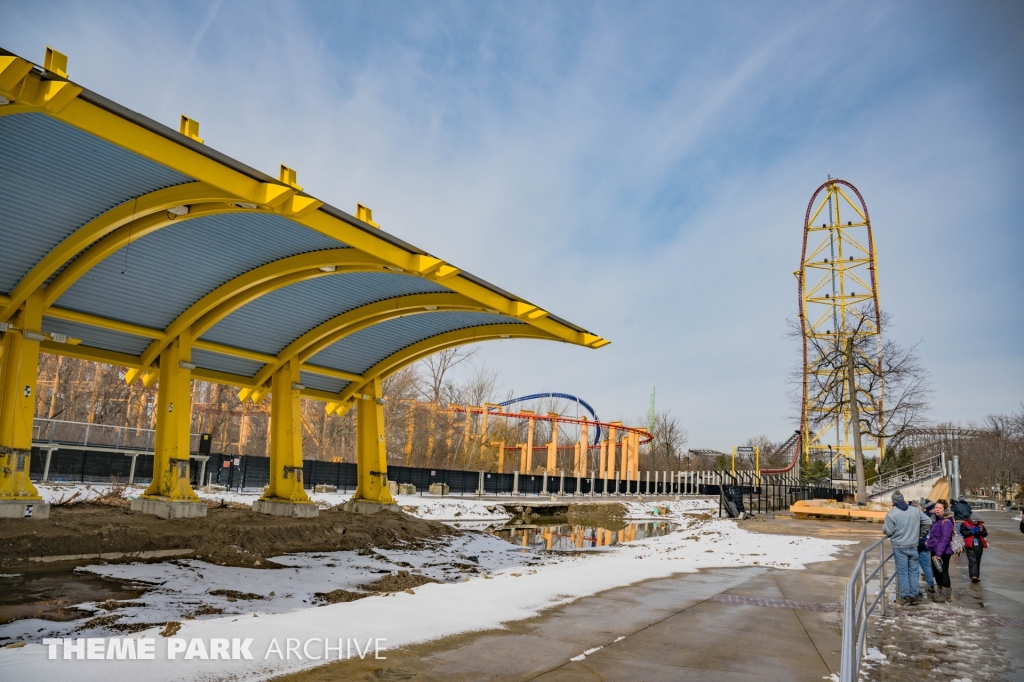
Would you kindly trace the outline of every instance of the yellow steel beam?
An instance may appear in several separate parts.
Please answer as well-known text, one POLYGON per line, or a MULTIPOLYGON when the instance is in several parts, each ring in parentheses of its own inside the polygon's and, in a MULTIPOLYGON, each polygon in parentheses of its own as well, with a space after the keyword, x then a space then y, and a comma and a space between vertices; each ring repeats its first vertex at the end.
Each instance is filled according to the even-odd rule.
POLYGON ((240 211, 230 203, 215 202, 191 205, 189 214, 179 217, 165 211, 153 213, 129 222, 113 230, 78 256, 46 286, 44 303, 47 307, 52 306, 63 293, 90 270, 106 258, 127 245, 171 224, 207 216, 240 211))
POLYGON ((42 313, 41 295, 37 293, 29 297, 20 309, 15 320, 17 329, 8 329, 0 343, 0 501, 37 501, 42 499, 29 478, 33 420, 37 399, 36 390, 41 333, 42 313))
POLYGON ((153 479, 150 485, 143 494, 144 498, 168 501, 197 501, 198 497, 191 487, 189 470, 191 419, 191 356, 190 339, 186 331, 163 348, 160 359, 154 445, 153 479))
MULTIPOLYGON (((496 324, 458 330, 441 334, 419 342, 401 350, 382 360, 365 372, 363 376, 369 381, 378 378, 383 379, 391 374, 432 354, 452 347, 489 340, 516 338, 529 338, 547 340, 558 340, 550 335, 529 325, 511 324, 496 324)), ((364 393, 365 385, 354 381, 332 400, 339 414, 350 409, 352 397, 364 393)))
POLYGON ((137 370, 141 369, 141 363, 138 356, 86 346, 44 341, 40 343, 41 351, 51 354, 118 366, 137 370))
POLYGON ((193 182, 159 190, 125 202, 88 222, 56 246, 26 274, 12 290, 10 298, 0 311, 0 321, 6 321, 31 293, 40 287, 69 260, 98 240, 103 238, 120 227, 157 213, 166 217, 167 210, 178 206, 232 201, 231 197, 205 184, 193 182))
POLYGON ((298 359, 294 359, 274 373, 272 381, 270 433, 271 446, 270 453, 270 472, 269 483, 261 499, 265 500, 312 504, 303 487, 301 395, 300 372, 298 359))
POLYGON ((214 316, 203 321, 207 328, 223 317, 247 302, 244 292, 254 288, 265 293, 281 286, 282 277, 286 283, 293 283, 289 276, 303 272, 312 277, 328 274, 319 270, 324 267, 364 267, 368 270, 379 269, 381 265, 379 260, 351 249, 330 249, 284 258, 254 269, 241 275, 222 285, 198 301, 177 317, 165 330, 166 338, 162 340, 154 340, 141 357, 143 366, 150 366, 169 341, 213 311, 218 311, 214 316), (221 306, 231 301, 237 304, 235 308, 221 306))
POLYGON ((163 330, 137 325, 90 314, 56 307, 49 307, 44 311, 44 315, 55 318, 142 337, 161 340, 167 337, 163 330))
POLYGON ((256 374, 253 381, 258 385, 264 384, 275 371, 296 356, 305 362, 330 345, 358 331, 387 320, 407 315, 446 310, 480 310, 479 304, 465 296, 445 293, 408 295, 369 304, 334 317, 304 334, 282 350, 274 361, 269 363, 256 374))
MULTIPOLYGON (((537 338, 552 338, 597 349, 609 342, 597 336, 577 330, 551 319, 547 312, 531 304, 500 294, 462 275, 459 269, 429 255, 413 253, 383 237, 374 225, 351 218, 342 219, 321 210, 322 203, 311 197, 301 195, 293 174, 288 178, 266 182, 225 164, 203 153, 195 140, 157 132, 78 97, 82 89, 70 82, 55 80, 43 81, 27 61, 11 56, 0 61, 0 92, 12 102, 0 110, 0 116, 17 115, 29 112, 42 113, 182 173, 195 180, 194 185, 212 188, 214 193, 198 199, 226 200, 230 203, 248 203, 283 215, 320 233, 341 241, 395 269, 443 283, 452 290, 478 302, 482 309, 517 318, 541 332, 537 338)), ((11 302, 38 288, 38 281, 52 264, 48 262, 25 281, 11 302)), ((146 198, 140 197, 138 204, 156 213, 161 210, 157 192, 146 198)), ((158 351, 167 342, 165 338, 154 345, 143 358, 145 366, 152 364, 158 351)), ((63 247, 70 252, 75 252, 76 242, 88 242, 87 232, 79 232, 63 247)), ((112 212, 104 218, 106 226, 92 225, 101 232, 118 222, 112 212)), ((168 193, 199 189, 185 185, 168 193)), ((121 221, 128 207, 123 205, 117 209, 121 221)), ((56 251, 50 261, 61 261, 62 254, 56 251)), ((70 275, 51 291, 55 295, 70 275)), ((183 200, 178 205, 189 205, 183 200)))

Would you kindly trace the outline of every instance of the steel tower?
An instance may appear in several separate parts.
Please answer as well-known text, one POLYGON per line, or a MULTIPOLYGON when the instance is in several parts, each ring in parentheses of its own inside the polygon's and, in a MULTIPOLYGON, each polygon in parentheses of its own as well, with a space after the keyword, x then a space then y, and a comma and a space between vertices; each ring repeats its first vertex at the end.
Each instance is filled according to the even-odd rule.
MULTIPOLYGON (((856 337, 854 379, 860 399, 860 411, 871 419, 880 421, 883 408, 883 394, 881 382, 881 321, 879 304, 877 261, 868 209, 860 192, 848 181, 830 178, 812 194, 805 216, 800 269, 794 273, 798 279, 799 309, 803 346, 803 387, 801 434, 805 461, 814 453, 829 453, 831 461, 840 456, 852 458, 854 448, 851 431, 850 383, 846 349, 851 338, 856 337)), ((883 439, 869 444, 862 439, 862 450, 884 452, 883 439)))

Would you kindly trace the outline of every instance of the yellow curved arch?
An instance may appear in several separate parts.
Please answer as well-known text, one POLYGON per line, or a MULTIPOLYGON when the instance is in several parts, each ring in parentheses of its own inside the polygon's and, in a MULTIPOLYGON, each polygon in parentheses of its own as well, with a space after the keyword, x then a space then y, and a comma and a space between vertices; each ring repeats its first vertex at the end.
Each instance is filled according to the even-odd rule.
POLYGON ((77 257, 44 288, 44 307, 53 306, 62 294, 89 271, 103 260, 125 246, 130 241, 134 242, 158 230, 177 222, 213 215, 241 211, 227 202, 192 204, 189 214, 171 219, 166 212, 158 212, 138 219, 116 229, 88 248, 77 257))
POLYGON ((559 337, 527 324, 511 324, 505 323, 467 328, 445 333, 426 339, 401 350, 382 360, 362 374, 366 380, 362 383, 353 382, 343 389, 334 401, 340 414, 351 407, 350 400, 355 396, 363 393, 366 384, 375 379, 382 379, 393 373, 434 353, 451 347, 490 340, 509 338, 529 338, 560 341, 559 337))
POLYGON ((79 228, 56 246, 26 274, 11 292, 10 299, 0 312, 0 321, 7 321, 32 293, 38 289, 62 266, 96 241, 103 239, 123 226, 141 221, 155 214, 166 218, 166 211, 174 206, 234 201, 231 196, 204 183, 193 182, 155 191, 127 201, 107 211, 79 228))
POLYGON ((256 268, 232 279, 206 295, 183 312, 165 329, 165 339, 154 340, 142 355, 141 360, 143 368, 150 367, 161 351, 175 338, 202 318, 216 309, 216 313, 204 321, 207 329, 228 314, 252 299, 244 295, 247 290, 257 287, 260 295, 302 279, 291 276, 302 273, 311 278, 327 274, 318 269, 322 267, 360 267, 371 270, 383 267, 384 263, 378 259, 350 248, 324 250, 283 258, 256 268), (236 305, 229 304, 233 300, 236 305))
POLYGON ((480 310, 480 304, 461 295, 449 293, 428 293, 407 295, 372 303, 346 312, 328 320, 302 335, 279 352, 275 361, 264 366, 254 377, 254 384, 259 386, 268 381, 274 372, 296 356, 303 364, 323 349, 340 340, 363 329, 394 318, 415 314, 449 310, 480 310))

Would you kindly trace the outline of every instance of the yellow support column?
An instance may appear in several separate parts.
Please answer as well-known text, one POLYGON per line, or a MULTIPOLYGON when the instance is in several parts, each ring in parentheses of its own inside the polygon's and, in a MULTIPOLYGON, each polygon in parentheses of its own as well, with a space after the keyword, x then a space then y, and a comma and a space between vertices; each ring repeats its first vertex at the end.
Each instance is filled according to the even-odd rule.
POLYGON ((404 453, 406 466, 410 466, 414 435, 415 421, 415 401, 407 413, 407 419, 405 440, 404 453))
POLYGON ((547 453, 546 471, 550 474, 553 474, 557 468, 557 451, 558 429, 558 422, 554 419, 560 416, 556 413, 548 412, 547 416, 552 417, 551 426, 551 438, 548 444, 547 453))
MULTIPOLYGON (((534 432, 535 426, 535 421, 532 417, 528 419, 527 440, 527 448, 526 453, 525 470, 521 473, 528 474, 533 472, 533 464, 532 460, 533 456, 534 432)), ((521 413, 533 415, 533 411, 521 410, 521 413)))
POLYGON ((49 504, 44 502, 29 478, 33 423, 35 411, 39 348, 43 336, 41 332, 42 314, 42 292, 37 292, 29 297, 14 317, 12 327, 4 333, 0 354, 0 518, 25 518, 46 519, 49 514, 49 504))
POLYGON ((588 425, 586 417, 583 417, 580 427, 580 434, 574 467, 574 473, 581 476, 585 475, 586 471, 588 455, 589 431, 588 425))
POLYGON ((616 457, 617 433, 616 426, 620 426, 622 422, 609 422, 608 450, 608 454, 606 463, 607 467, 604 472, 604 477, 609 479, 614 477, 614 471, 618 470, 616 457))
POLYGON ((132 509, 166 519, 199 517, 206 516, 207 508, 192 489, 190 481, 191 371, 195 367, 191 363, 191 339, 185 331, 171 342, 160 354, 159 363, 156 430, 154 438, 153 478, 151 484, 141 496, 132 500, 132 509))
POLYGON ((499 441, 497 448, 497 473, 501 474, 504 473, 504 459, 505 441, 499 441))
POLYGON ((640 434, 634 431, 630 431, 630 452, 634 455, 630 461, 632 465, 633 477, 637 482, 637 489, 640 490, 640 434))
POLYGON ((357 489, 353 498, 344 506, 345 510, 360 513, 374 513, 386 508, 395 508, 396 504, 388 489, 386 448, 382 386, 380 379, 374 379, 363 388, 366 393, 356 396, 357 408, 357 489))
POLYGON ((271 375, 270 459, 270 480, 264 495, 252 504, 254 511, 266 514, 299 518, 313 518, 318 516, 319 507, 310 500, 304 488, 302 452, 302 438, 300 365, 296 356, 271 375))

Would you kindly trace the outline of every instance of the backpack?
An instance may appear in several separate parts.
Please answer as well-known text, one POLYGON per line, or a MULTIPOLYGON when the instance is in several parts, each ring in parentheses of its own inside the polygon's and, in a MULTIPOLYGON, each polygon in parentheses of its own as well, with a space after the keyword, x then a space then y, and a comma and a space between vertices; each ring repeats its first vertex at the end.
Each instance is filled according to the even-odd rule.
POLYGON ((954 531, 951 537, 950 545, 953 553, 958 554, 964 550, 965 546, 963 536, 956 530, 955 523, 954 526, 954 531))

